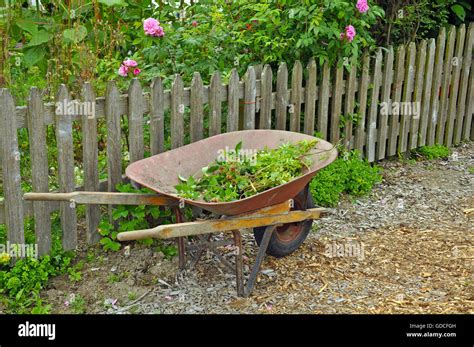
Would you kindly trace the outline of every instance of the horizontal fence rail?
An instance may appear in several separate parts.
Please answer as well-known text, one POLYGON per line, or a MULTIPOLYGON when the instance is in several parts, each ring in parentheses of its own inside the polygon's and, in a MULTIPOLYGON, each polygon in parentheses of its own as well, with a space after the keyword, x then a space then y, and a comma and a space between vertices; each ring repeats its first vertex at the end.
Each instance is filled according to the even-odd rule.
MULTIPOLYGON (((96 97, 90 83, 84 84, 80 98, 72 101, 67 87, 61 86, 55 103, 43 103, 39 90, 32 87, 27 106, 16 106, 8 90, 0 91, 0 174, 3 178, 4 197, 0 201, 0 224, 6 224, 9 242, 24 243, 24 218, 34 216, 36 239, 40 254, 47 254, 51 248, 51 212, 60 211, 63 247, 67 250, 76 248, 78 241, 76 206, 68 202, 22 202, 20 159, 17 129, 28 128, 32 191, 49 192, 49 169, 46 130, 49 125, 54 125, 57 145, 57 179, 60 192, 67 193, 76 190, 112 192, 123 179, 122 161, 127 153, 130 163, 143 158, 148 149, 152 155, 226 131, 245 129, 278 129, 313 134, 349 149, 357 149, 370 162, 405 153, 420 146, 438 144, 451 145, 474 139, 473 113, 474 93, 473 53, 474 25, 442 28, 437 38, 397 47, 380 48, 371 54, 365 53, 358 62, 318 66, 313 59, 305 65, 298 61, 290 68, 283 62, 275 72, 270 65, 249 67, 243 77, 233 69, 225 85, 219 72, 213 74, 208 85, 204 85, 200 73, 194 73, 190 86, 184 86, 181 75, 175 76, 170 90, 165 90, 161 78, 155 78, 146 93, 138 80, 133 78, 126 94, 120 93, 114 81, 109 82, 104 96, 96 97), (98 163, 98 122, 102 117, 106 131, 107 180, 99 180, 98 163), (84 186, 76 187, 73 131, 77 131, 76 123, 80 124, 84 186), (124 148, 123 116, 127 116, 128 133, 126 154, 124 148), (144 127, 149 122, 149 142, 145 143, 144 127)), ((99 206, 86 206, 86 239, 90 244, 99 241, 97 230, 101 217, 99 206)))

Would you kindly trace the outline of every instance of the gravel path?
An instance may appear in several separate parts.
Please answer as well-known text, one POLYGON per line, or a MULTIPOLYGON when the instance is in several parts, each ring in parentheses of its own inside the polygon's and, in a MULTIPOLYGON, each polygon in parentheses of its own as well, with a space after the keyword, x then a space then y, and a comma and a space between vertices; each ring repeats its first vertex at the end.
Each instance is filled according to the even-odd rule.
MULTIPOLYGON (((290 256, 280 259, 267 257, 251 298, 236 298, 234 276, 220 268, 215 257, 208 253, 195 270, 182 273, 176 271, 176 259, 170 261, 142 246, 132 244, 129 257, 122 252, 107 255, 86 266, 82 281, 72 286, 66 279, 57 278, 45 293, 55 312, 72 312, 63 303, 72 293, 85 297, 87 313, 328 313, 457 313, 474 313, 474 286, 472 282, 474 265, 474 216, 469 220, 462 210, 474 207, 474 142, 456 148, 449 160, 414 162, 386 161, 380 164, 384 170, 384 180, 369 196, 352 201, 345 200, 326 217, 315 223, 314 230, 300 249, 290 256)), ((244 234, 247 270, 254 257, 253 235, 244 234)), ((224 255, 231 259, 230 250, 224 255)))

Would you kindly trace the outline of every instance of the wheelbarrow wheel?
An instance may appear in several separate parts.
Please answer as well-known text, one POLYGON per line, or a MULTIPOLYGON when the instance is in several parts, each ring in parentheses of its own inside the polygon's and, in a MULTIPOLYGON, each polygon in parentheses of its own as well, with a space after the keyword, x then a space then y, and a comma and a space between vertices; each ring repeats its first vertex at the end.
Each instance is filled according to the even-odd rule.
MULTIPOLYGON (((276 228, 270 240, 266 254, 276 257, 283 257, 289 255, 301 246, 311 230, 313 220, 305 220, 301 222, 284 224, 276 228)), ((304 189, 294 200, 294 206, 293 210, 304 210, 314 207, 313 199, 308 189, 304 189)), ((258 245, 260 245, 265 231, 266 227, 258 227, 253 229, 255 239, 258 245)))

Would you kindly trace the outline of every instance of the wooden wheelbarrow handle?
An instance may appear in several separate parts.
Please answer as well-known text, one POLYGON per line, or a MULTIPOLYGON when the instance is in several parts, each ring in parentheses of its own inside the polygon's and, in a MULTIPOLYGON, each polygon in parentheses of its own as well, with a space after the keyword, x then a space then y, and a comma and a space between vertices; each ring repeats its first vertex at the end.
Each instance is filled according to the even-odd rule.
POLYGON ((72 192, 70 193, 25 193, 23 197, 24 200, 33 201, 61 201, 74 202, 78 204, 107 205, 147 205, 170 206, 176 206, 180 201, 156 194, 127 193, 113 192, 72 192))
POLYGON ((321 214, 329 210, 322 208, 314 208, 303 211, 291 211, 286 213, 252 216, 246 216, 235 218, 227 218, 215 220, 202 221, 163 225, 154 228, 120 233, 116 236, 119 241, 127 241, 151 238, 165 239, 220 232, 230 231, 245 228, 250 228, 298 222, 309 219, 315 219, 319 218, 321 214))

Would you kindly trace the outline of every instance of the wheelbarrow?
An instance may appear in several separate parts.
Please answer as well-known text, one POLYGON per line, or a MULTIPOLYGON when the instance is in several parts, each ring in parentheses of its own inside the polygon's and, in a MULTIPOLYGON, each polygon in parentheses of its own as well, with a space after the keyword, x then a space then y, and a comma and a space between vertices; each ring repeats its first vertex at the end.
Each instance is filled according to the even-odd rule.
POLYGON ((311 136, 299 133, 275 130, 245 130, 218 135, 132 163, 126 168, 126 176, 134 183, 152 190, 157 194, 89 192, 55 193, 28 193, 23 196, 25 200, 42 200, 69 201, 75 204, 152 205, 172 207, 176 217, 176 224, 160 225, 150 229, 118 233, 117 239, 122 242, 151 238, 177 240, 180 269, 185 269, 188 264, 185 252, 192 253, 191 266, 196 265, 206 249, 214 252, 225 266, 235 271, 238 296, 250 296, 266 253, 276 257, 283 257, 293 252, 303 243, 311 229, 312 221, 328 211, 323 208, 315 208, 309 190, 309 183, 316 173, 337 158, 337 150, 329 142, 319 139, 309 155, 313 164, 304 171, 302 175, 287 183, 243 199, 230 202, 210 202, 186 199, 178 196, 174 187, 179 183, 179 176, 186 177, 201 172, 201 169, 217 159, 221 151, 235 148, 238 143, 242 142, 243 149, 257 151, 266 148, 276 148, 285 143, 316 139, 311 136), (244 279, 241 229, 253 229, 254 236, 259 248, 246 284, 244 279), (235 265, 231 263, 219 254, 218 248, 230 243, 226 241, 211 241, 213 233, 232 233, 231 245, 235 251, 235 265), (211 219, 185 222, 183 216, 183 210, 188 205, 213 213, 211 219), (199 242, 189 243, 189 236, 196 236, 199 242))

